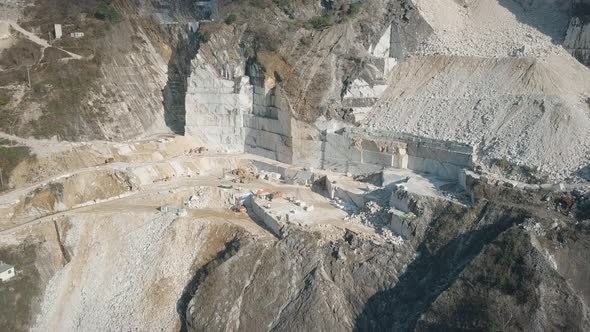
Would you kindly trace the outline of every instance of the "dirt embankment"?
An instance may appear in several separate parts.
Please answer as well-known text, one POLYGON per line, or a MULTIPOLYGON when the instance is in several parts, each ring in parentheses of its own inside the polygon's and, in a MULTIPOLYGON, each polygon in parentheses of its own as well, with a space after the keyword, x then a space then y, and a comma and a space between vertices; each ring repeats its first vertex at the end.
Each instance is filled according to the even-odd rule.
POLYGON ((0 211, 5 215, 1 218, 0 228, 7 229, 37 218, 73 208, 82 204, 112 198, 129 192, 133 189, 134 183, 127 173, 111 170, 102 170, 104 171, 86 172, 78 173, 40 185, 27 192, 21 198, 17 195, 21 191, 13 192, 14 202, 7 201, 10 197, 3 197, 4 203, 0 211))

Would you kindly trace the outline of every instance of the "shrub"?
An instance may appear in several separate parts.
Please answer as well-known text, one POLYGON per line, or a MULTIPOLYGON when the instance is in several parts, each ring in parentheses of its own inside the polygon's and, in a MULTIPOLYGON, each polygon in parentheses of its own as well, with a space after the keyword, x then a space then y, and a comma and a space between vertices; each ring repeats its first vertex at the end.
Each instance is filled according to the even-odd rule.
POLYGON ((250 0, 250 3, 253 7, 261 9, 265 8, 267 5, 265 1, 263 0, 250 0))
MULTIPOLYGON (((0 143, 0 170, 5 186, 12 170, 22 161, 30 157, 31 156, 29 148, 24 146, 13 146, 14 142, 8 142, 3 139, 0 143)), ((0 187, 0 190, 5 189, 5 188, 0 187)))
POLYGON ((95 13, 95 17, 100 20, 114 22, 118 21, 120 17, 118 12, 112 7, 110 3, 104 2, 102 2, 98 7, 95 13))
POLYGON ((359 4, 357 3, 354 3, 350 4, 348 9, 347 14, 353 16, 357 14, 359 12, 360 8, 359 4))
POLYGON ((209 31, 202 31, 199 36, 200 36, 200 38, 201 42, 206 43, 210 41, 211 35, 209 31))
POLYGON ((506 172, 509 171, 511 167, 511 163, 504 157, 501 159, 497 160, 497 164, 498 166, 501 170, 506 172))
POLYGON ((225 23, 228 25, 232 25, 237 19, 237 16, 235 14, 231 14, 225 19, 225 23))
POLYGON ((312 42, 312 38, 309 36, 304 36, 299 40, 299 44, 302 46, 309 46, 312 42))
POLYGON ((321 30, 328 27, 332 24, 332 20, 330 16, 328 15, 323 15, 321 16, 316 16, 310 19, 308 22, 311 26, 312 27, 317 30, 321 30))
POLYGON ((291 18, 293 17, 293 13, 290 2, 289 0, 273 0, 273 3, 282 10, 285 14, 291 18))
POLYGON ((490 254, 489 259, 483 269, 483 274, 488 284, 493 287, 508 295, 514 296, 518 303, 524 303, 535 300, 535 288, 538 283, 538 278, 535 274, 534 266, 527 262, 526 257, 529 246, 528 234, 520 231, 513 230, 509 230, 500 237, 498 241, 490 246, 490 254))
POLYGON ((0 95, 0 107, 7 105, 9 103, 11 98, 8 96, 4 95, 0 95))
POLYGON ((276 52, 280 43, 276 36, 269 32, 265 31, 258 31, 255 35, 254 39, 256 48, 259 50, 265 50, 273 52, 276 52))

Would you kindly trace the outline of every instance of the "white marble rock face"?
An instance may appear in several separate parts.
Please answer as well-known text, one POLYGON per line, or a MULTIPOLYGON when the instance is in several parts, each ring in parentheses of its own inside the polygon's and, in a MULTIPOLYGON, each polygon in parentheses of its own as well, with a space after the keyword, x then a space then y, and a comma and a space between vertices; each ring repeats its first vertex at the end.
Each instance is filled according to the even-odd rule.
POLYGON ((243 152, 245 135, 243 119, 243 113, 252 108, 252 87, 247 76, 238 81, 221 78, 215 71, 213 67, 203 61, 198 55, 193 62, 193 70, 188 83, 186 102, 186 125, 185 130, 186 134, 194 138, 199 144, 207 147, 211 150, 226 152, 243 152))

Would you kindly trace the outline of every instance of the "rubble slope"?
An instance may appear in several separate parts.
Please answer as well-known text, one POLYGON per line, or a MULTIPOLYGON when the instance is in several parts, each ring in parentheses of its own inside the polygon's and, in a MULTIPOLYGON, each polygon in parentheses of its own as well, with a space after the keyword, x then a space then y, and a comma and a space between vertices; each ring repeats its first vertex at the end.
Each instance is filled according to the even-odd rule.
POLYGON ((390 75, 390 85, 368 117, 368 126, 387 129, 441 139, 454 140, 477 146, 481 160, 506 159, 517 164, 535 167, 541 172, 563 179, 585 166, 590 156, 590 110, 586 100, 590 94, 590 70, 571 58, 554 56, 541 59, 529 58, 489 58, 446 56, 413 57, 395 68, 390 75))

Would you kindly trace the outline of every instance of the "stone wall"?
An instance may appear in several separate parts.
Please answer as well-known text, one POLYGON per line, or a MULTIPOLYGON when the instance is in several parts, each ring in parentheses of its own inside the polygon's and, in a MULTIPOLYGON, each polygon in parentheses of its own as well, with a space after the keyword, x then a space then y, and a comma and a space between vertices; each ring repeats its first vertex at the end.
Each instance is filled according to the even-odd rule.
POLYGON ((587 66, 590 66, 590 22, 583 18, 575 16, 571 18, 564 42, 564 47, 579 61, 587 66))
POLYGON ((322 159, 325 142, 325 136, 321 130, 314 125, 300 121, 292 120, 293 165, 317 168, 322 168, 322 159))
POLYGON ((244 151, 266 157, 275 160, 287 163, 292 163, 293 159, 291 127, 291 118, 288 105, 285 103, 279 88, 266 82, 264 72, 258 63, 252 62, 248 67, 248 73, 252 83, 252 107, 244 112, 244 120, 245 134, 244 151))
POLYGON ((459 179, 463 169, 472 169, 474 156, 473 152, 473 148, 467 145, 458 143, 424 138, 406 135, 407 136, 398 136, 407 142, 408 164, 406 168, 419 172, 432 174, 444 179, 459 179))

